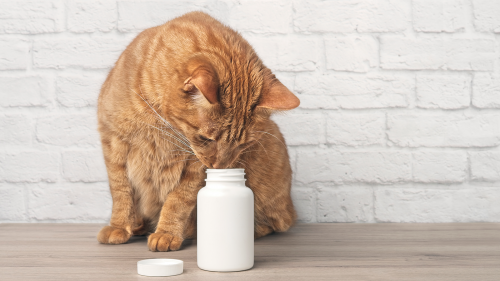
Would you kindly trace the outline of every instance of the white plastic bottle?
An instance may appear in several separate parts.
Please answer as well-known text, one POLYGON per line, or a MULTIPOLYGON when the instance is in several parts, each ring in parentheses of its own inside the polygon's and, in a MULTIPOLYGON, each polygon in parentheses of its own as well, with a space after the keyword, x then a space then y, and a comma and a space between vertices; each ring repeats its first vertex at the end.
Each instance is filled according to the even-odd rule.
POLYGON ((199 191, 197 197, 197 263, 199 268, 210 271, 239 271, 249 269, 254 265, 254 195, 250 188, 245 186, 244 169, 207 169, 206 186, 199 191))

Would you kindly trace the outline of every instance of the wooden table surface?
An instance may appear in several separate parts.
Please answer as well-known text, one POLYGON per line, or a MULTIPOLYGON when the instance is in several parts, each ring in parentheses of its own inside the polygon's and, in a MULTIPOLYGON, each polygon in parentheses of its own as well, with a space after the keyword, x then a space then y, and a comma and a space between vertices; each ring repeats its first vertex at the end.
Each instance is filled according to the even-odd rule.
POLYGON ((405 280, 500 280, 500 224, 486 223, 470 224, 298 224, 290 232, 271 235, 257 240, 255 246, 255 267, 247 271, 227 273, 208 272, 198 269, 196 262, 196 241, 188 240, 179 252, 148 252, 146 237, 134 237, 129 243, 120 245, 101 245, 96 240, 96 235, 102 225, 96 224, 0 224, 0 280, 207 280, 405 280), (166 277, 146 277, 137 275, 136 261, 148 258, 171 258, 184 260, 184 273, 178 276, 166 277))

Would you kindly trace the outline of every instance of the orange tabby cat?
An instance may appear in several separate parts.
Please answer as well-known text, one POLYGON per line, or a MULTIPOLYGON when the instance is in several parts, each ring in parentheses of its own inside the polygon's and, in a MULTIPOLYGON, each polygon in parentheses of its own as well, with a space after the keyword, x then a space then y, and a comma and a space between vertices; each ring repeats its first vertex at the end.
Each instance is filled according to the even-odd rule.
POLYGON ((113 203, 110 225, 103 228, 97 236, 99 243, 118 244, 127 242, 131 236, 154 232, 148 237, 148 246, 151 251, 179 250, 184 239, 194 237, 196 232, 196 195, 204 184, 205 168, 245 168, 247 184, 255 194, 255 237, 260 237, 275 231, 287 231, 297 218, 290 195, 292 173, 284 140, 277 126, 269 117, 272 110, 287 110, 299 106, 299 100, 265 67, 252 48, 239 34, 204 13, 192 12, 139 34, 121 55, 102 87, 98 104, 98 121, 113 203))

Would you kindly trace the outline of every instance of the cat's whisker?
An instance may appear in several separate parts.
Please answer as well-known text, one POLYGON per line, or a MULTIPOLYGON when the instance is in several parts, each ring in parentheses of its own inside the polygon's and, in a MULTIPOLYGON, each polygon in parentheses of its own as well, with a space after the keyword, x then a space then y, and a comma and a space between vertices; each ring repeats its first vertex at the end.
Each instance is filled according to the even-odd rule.
POLYGON ((159 128, 148 124, 148 126, 152 127, 158 130, 164 134, 173 138, 178 141, 184 145, 188 148, 190 148, 190 145, 183 141, 179 139, 173 135, 159 128))
POLYGON ((264 150, 265 151, 268 158, 269 158, 268 152, 267 151, 260 141, 256 140, 261 146, 264 150))
POLYGON ((155 126, 141 122, 145 124, 146 124, 146 125, 156 129, 165 134, 169 136, 170 136, 175 139, 189 148, 191 148, 190 145, 173 135, 155 126))
MULTIPOLYGON (((182 150, 176 149, 178 150, 167 150, 164 152, 178 151, 185 151, 187 150, 182 150)), ((194 153, 190 153, 193 154, 194 156, 194 153)))
POLYGON ((171 153, 168 155, 194 155, 191 153, 182 153, 182 151, 178 152, 180 153, 171 153))
POLYGON ((240 159, 237 161, 242 161, 244 163, 248 164, 248 162, 244 160, 240 159))
MULTIPOLYGON (((169 129, 173 131, 177 134, 176 136, 172 135, 174 137, 179 139, 185 143, 189 143, 189 140, 184 136, 178 132, 177 132, 169 123, 170 127, 166 126, 164 126, 165 129, 169 129)), ((162 123, 166 122, 166 120, 165 120, 158 115, 155 110, 155 114, 159 116, 160 117, 155 116, 156 120, 162 123)), ((144 124, 148 125, 150 124, 147 124, 143 122, 144 124)), ((147 103, 144 99, 143 100, 147 103)), ((150 107, 152 108, 151 105, 150 107)))
POLYGON ((199 162, 202 162, 199 160, 195 162, 190 164, 188 167, 189 167, 199 162))
POLYGON ((256 132, 260 132, 271 136, 275 138, 286 148, 286 146, 279 138, 272 134, 265 131, 254 131, 256 132))
POLYGON ((239 154, 244 154, 252 152, 257 152, 261 150, 251 150, 249 151, 242 152, 239 154))
POLYGON ((208 140, 209 142, 209 139, 208 139, 204 141, 202 145, 203 147, 205 145, 208 140))
POLYGON ((144 122, 140 122, 148 126, 154 128, 158 130, 164 134, 173 138, 185 145, 189 151, 182 147, 174 143, 167 139, 162 137, 162 139, 163 139, 175 145, 181 149, 183 151, 190 153, 194 155, 194 153, 192 153, 192 149, 191 149, 190 145, 184 142, 173 135, 155 126, 148 124, 144 122))
POLYGON ((202 163, 202 166, 201 164, 200 168, 197 169, 202 169, 204 165, 205 167, 207 166, 202 163))
MULTIPOLYGON (((160 136, 161 138, 166 141, 171 143, 181 149, 179 150, 182 151, 189 153, 193 155, 195 155, 193 151, 191 150, 187 150, 184 148, 175 143, 170 140, 166 138, 161 135, 160 136)), ((191 149, 190 147, 187 149, 191 149)))
POLYGON ((164 152, 178 151, 182 152, 186 152, 186 153, 170 154, 168 155, 191 155, 196 156, 196 154, 190 151, 180 150, 168 150, 164 152))
POLYGON ((183 134, 179 132, 167 121, 157 113, 155 111, 156 116, 155 116, 158 121, 163 124, 163 128, 164 127, 171 130, 180 138, 186 141, 186 142, 190 142, 189 141, 183 134))
POLYGON ((160 118, 160 120, 164 122, 164 124, 168 125, 170 128, 171 129, 181 137, 186 139, 187 140, 183 135, 173 128, 173 126, 166 120, 160 115, 159 116, 158 112, 141 96, 145 94, 142 92, 142 88, 140 84, 139 83, 139 87, 141 94, 140 96, 143 101, 148 104, 149 107, 155 112, 156 116, 160 118))
POLYGON ((192 161, 196 160, 197 158, 193 159, 187 159, 176 161, 168 164, 170 164, 171 165, 179 162, 192 161))
POLYGON ((245 148, 241 151, 240 150, 240 155, 246 153, 247 153, 247 149, 248 149, 253 146, 249 146, 245 148))
MULTIPOLYGON (((156 115, 155 117, 159 118, 159 121, 161 121, 165 124, 180 137, 185 139, 185 140, 189 142, 189 140, 184 136, 176 130, 175 130, 171 124, 160 115, 158 113, 143 97, 143 96, 139 94, 135 91, 132 88, 131 90, 139 96, 153 111, 156 115)), ((142 94, 143 94, 140 85, 139 86, 141 93, 142 94)))
POLYGON ((179 150, 182 151, 183 151, 193 155, 195 155, 195 153, 191 151, 186 150, 182 147, 167 139, 168 138, 160 137, 164 140, 171 143, 181 149, 179 150))
MULTIPOLYGON (((250 151, 241 152, 240 154, 244 154, 252 152, 257 152, 262 150, 252 150, 250 151)), ((273 151, 266 151, 269 152, 277 154, 281 154, 280 153, 273 151)))

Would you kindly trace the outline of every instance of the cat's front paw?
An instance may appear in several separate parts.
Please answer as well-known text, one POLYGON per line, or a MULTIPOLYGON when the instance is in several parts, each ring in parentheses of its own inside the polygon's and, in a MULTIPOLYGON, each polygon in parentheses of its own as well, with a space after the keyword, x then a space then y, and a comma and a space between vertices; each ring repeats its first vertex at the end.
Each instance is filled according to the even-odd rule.
POLYGON ((149 250, 154 252, 159 251, 163 252, 164 251, 172 251, 179 250, 183 242, 183 238, 173 235, 167 232, 159 232, 151 234, 148 238, 148 244, 149 250))
POLYGON ((119 244, 126 243, 129 239, 133 235, 129 233, 124 229, 111 226, 104 226, 100 231, 97 237, 97 239, 100 243, 105 244, 119 244))

